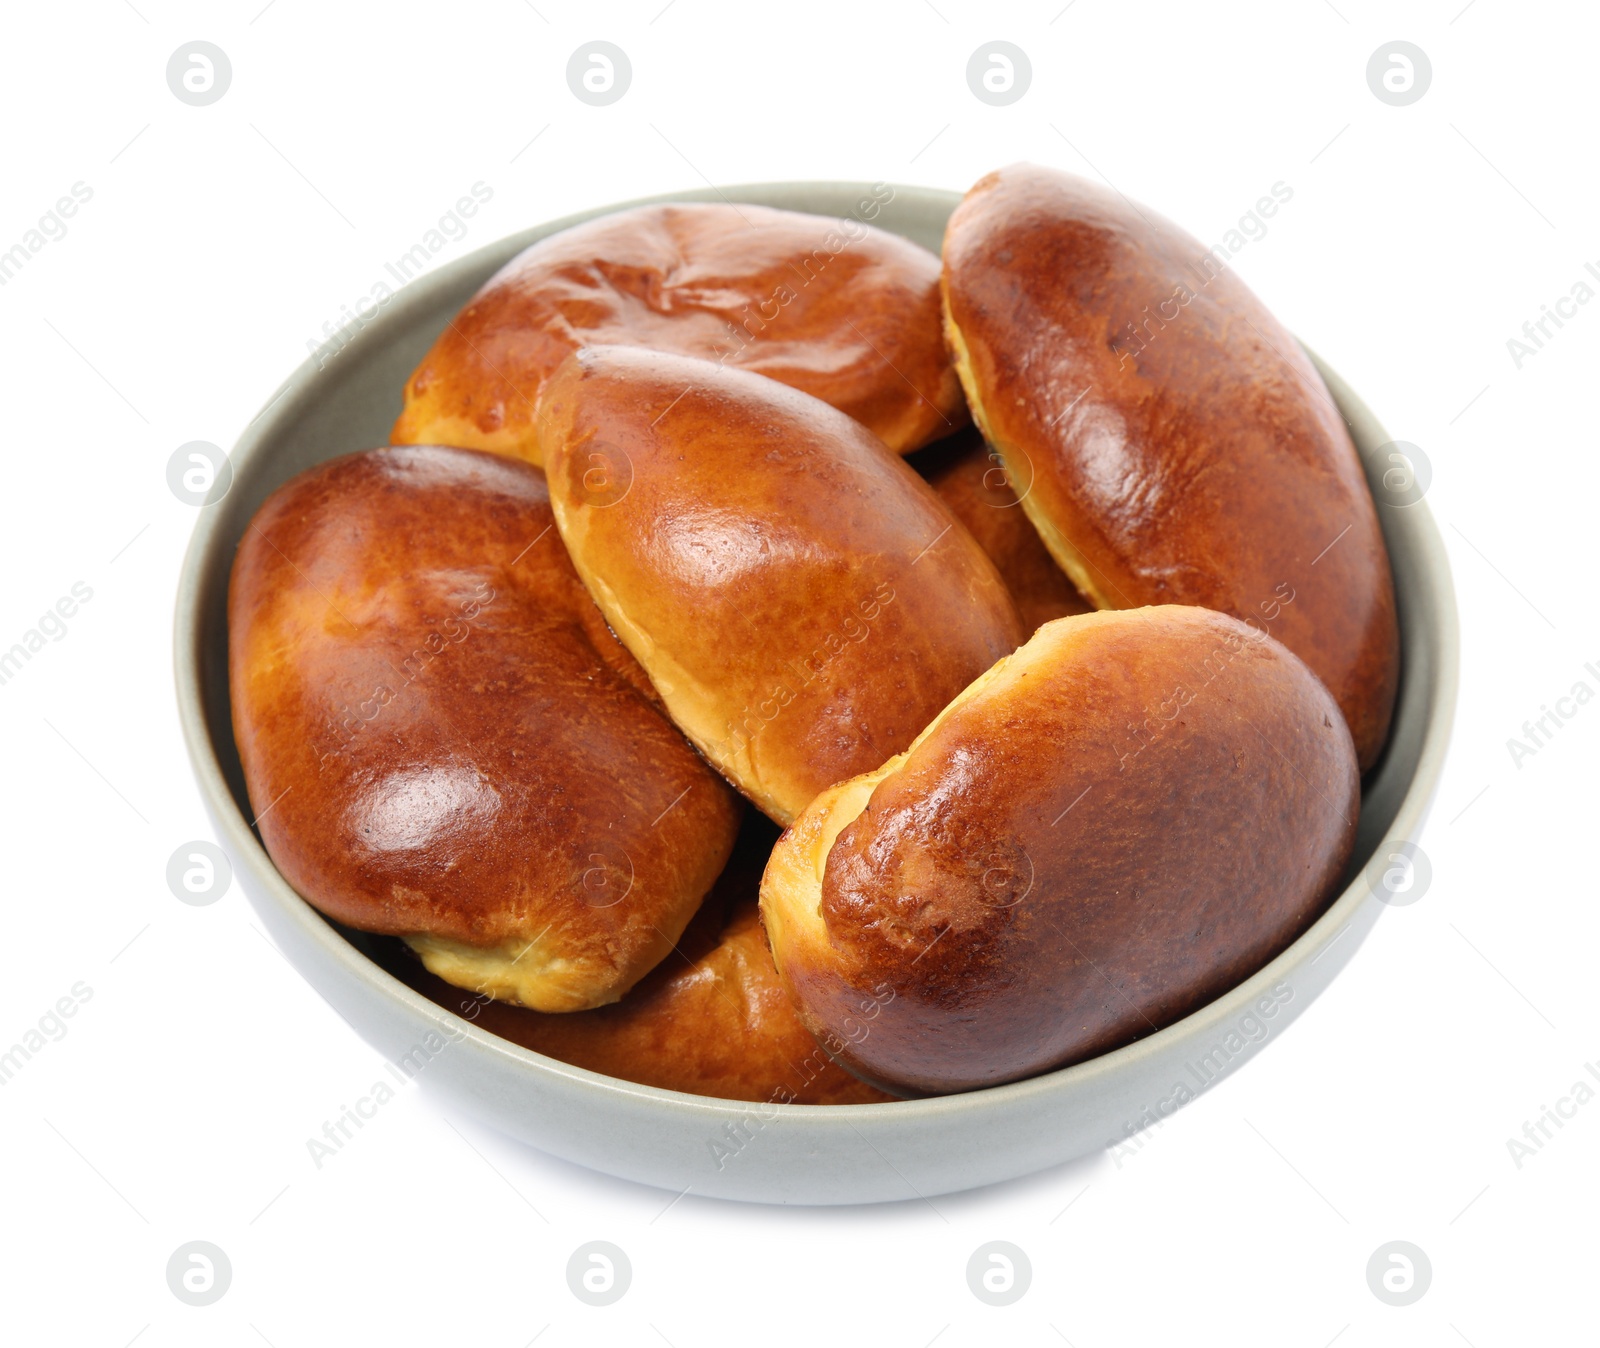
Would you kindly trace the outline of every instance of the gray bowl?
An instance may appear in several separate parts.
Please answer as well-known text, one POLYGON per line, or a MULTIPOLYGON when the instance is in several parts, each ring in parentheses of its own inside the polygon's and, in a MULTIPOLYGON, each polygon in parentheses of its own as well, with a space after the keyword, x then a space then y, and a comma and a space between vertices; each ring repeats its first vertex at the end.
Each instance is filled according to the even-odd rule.
MULTIPOLYGON (((227 674, 226 593, 235 546, 264 497, 290 477, 327 458, 385 443, 407 377, 449 319, 493 272, 535 240, 617 207, 607 207, 522 232, 449 264, 402 289, 336 354, 306 361, 251 423, 232 452, 232 484, 221 500, 203 509, 181 573, 175 620, 176 682, 182 726, 202 796, 242 886, 276 943, 323 997, 375 1048, 465 1111, 540 1149, 599 1170, 671 1190, 749 1201, 824 1204, 901 1200, 936 1195, 1024 1175, 1125 1140, 1209 1088, 1282 1033, 1352 956, 1384 906, 1363 870, 1380 871, 1399 844, 1417 839, 1442 767, 1457 693, 1457 620, 1447 558, 1426 505, 1379 507, 1398 590, 1404 666, 1392 741, 1365 790, 1348 886, 1318 922, 1259 974, 1178 1023, 1118 1051, 1026 1081, 961 1095, 883 1104, 827 1107, 737 1103, 640 1086, 563 1064, 490 1035, 398 982, 362 951, 359 935, 338 930, 301 899, 277 872, 254 831, 231 729, 227 674)), ((815 183, 737 187, 650 200, 733 200, 843 217, 871 190, 865 184, 815 183)), ((875 223, 937 251, 957 193, 899 186, 875 223)), ((1375 451, 1390 439, 1355 393, 1318 361, 1368 466, 1375 496, 1384 501, 1375 451)))

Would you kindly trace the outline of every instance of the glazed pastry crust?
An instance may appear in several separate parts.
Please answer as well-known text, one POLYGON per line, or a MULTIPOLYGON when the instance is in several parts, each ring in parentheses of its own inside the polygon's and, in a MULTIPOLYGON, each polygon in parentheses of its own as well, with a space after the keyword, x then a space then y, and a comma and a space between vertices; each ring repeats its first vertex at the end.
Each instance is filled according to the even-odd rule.
MULTIPOLYGON (((543 384, 571 352, 586 345, 623 344, 681 354, 764 375, 819 398, 866 425, 896 452, 907 452, 967 424, 967 408, 940 334, 939 258, 917 245, 853 219, 839 220, 750 205, 676 204, 642 207, 597 218, 536 242, 495 275, 448 326, 406 384, 404 409, 391 434, 392 443, 440 443, 485 449, 543 463, 533 415, 543 384)), ((863 210, 875 216, 882 204, 867 199, 863 210)))
POLYGON ((599 347, 577 353, 547 386, 540 415, 556 520, 575 564, 610 625, 648 673, 670 714, 703 754, 771 818, 787 823, 821 788, 870 768, 906 745, 953 695, 1022 639, 1019 619, 994 565, 924 481, 861 425, 818 400, 764 378, 685 358, 621 347, 599 347))
POLYGON ((247 529, 234 563, 229 600, 230 680, 235 735, 258 830, 277 867, 298 892, 328 916, 362 930, 407 936, 440 975, 551 1012, 614 1002, 666 954, 722 868, 737 832, 738 803, 662 714, 642 672, 606 628, 571 567, 556 531, 542 474, 528 465, 468 450, 409 448, 355 454, 311 468, 271 495, 247 529))
POLYGON ((920 472, 995 564, 1011 594, 1026 634, 1056 618, 1092 611, 1094 606, 1083 598, 1050 553, 1026 513, 1023 501, 1031 483, 1011 481, 997 452, 993 451, 973 427, 916 453, 909 461, 920 472))
POLYGON ((907 1094, 953 1092, 1011 1081, 1107 1052, 1179 1019, 1255 972, 1307 928, 1335 891, 1353 844, 1360 785, 1350 736, 1328 693, 1296 656, 1230 617, 1197 608, 1166 606, 1064 618, 1050 623, 956 698, 906 752, 869 774, 822 792, 778 843, 763 879, 761 909, 780 971, 811 1031, 844 1041, 841 1061, 872 1083, 907 1094))
POLYGON ((586 1012, 553 1016, 491 1001, 431 977, 405 957, 388 961, 393 971, 434 1000, 501 1037, 560 1061, 632 1082, 694 1094, 767 1104, 858 1104, 892 1099, 839 1067, 802 1025, 773 964, 756 907, 757 885, 776 831, 753 814, 726 870, 669 955, 618 1004, 586 1012))
POLYGON ((1399 650, 1395 600, 1387 552, 1358 456, 1326 387, 1299 345, 1234 274, 1179 228, 1100 186, 1051 170, 1020 164, 982 178, 952 215, 944 244, 946 333, 976 420, 1015 478, 1032 483, 1023 505, 1047 546, 1079 590, 1101 609, 1177 603, 1215 608, 1260 626, 1302 657, 1332 691, 1352 731, 1363 771, 1374 764, 1387 738, 1398 682, 1399 650))

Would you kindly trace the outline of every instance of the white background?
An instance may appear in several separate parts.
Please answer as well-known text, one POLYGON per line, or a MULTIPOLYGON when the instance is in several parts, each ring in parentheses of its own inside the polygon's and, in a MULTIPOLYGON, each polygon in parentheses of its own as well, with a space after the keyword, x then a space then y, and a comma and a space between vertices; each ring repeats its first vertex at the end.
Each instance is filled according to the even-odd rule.
POLYGON ((77 581, 94 591, 66 629, 0 689, 7 900, 0 1048, 23 1035, 78 981, 93 997, 0 1091, 5 1178, 0 1316, 7 1342, 92 1345, 409 1343, 711 1345, 755 1342, 1326 1345, 1593 1342, 1600 1101, 1588 1104, 1519 1169, 1506 1144, 1597 1061, 1595 704, 1519 768, 1505 742, 1600 660, 1595 604, 1595 376, 1600 304, 1588 305, 1518 370, 1505 343, 1600 261, 1593 83, 1600 31, 1591 8, 1491 1, 1276 0, 1220 6, 895 0, 795 5, 494 0, 438 5, 86 0, 7 9, 0 250, 16 242, 78 181, 93 199, 0 290, 0 358, 7 394, 0 648, 18 639, 77 581), (164 879, 174 849, 209 832, 178 739, 169 660, 173 584, 195 514, 167 490, 166 460, 190 439, 228 445, 324 328, 478 180, 495 195, 441 262, 534 222, 643 193, 771 179, 880 179, 957 188, 1017 158, 1100 176, 1213 242, 1280 179, 1294 195, 1235 267, 1434 467, 1429 500, 1452 556, 1463 619, 1463 697, 1452 756, 1424 842, 1435 876, 1423 901, 1391 911, 1338 983, 1270 1051, 1124 1155, 1103 1155, 983 1192, 869 1209, 765 1210, 668 1195, 586 1172, 508 1142, 412 1086, 318 1171, 305 1142, 380 1077, 381 1064, 269 945, 237 886, 212 907, 180 905, 164 879), (593 1238, 627 1250, 634 1284, 612 1308, 581 1305, 565 1286, 567 1256, 593 1238), (1033 1287, 1006 1310, 982 1305, 966 1287, 968 1255, 993 1238, 1029 1252, 1033 1287), (566 86, 567 56, 596 37, 629 53, 633 85, 614 106, 586 107, 566 86), (212 107, 186 107, 166 86, 168 55, 198 37, 229 53, 233 84, 212 107), (194 1238, 222 1246, 234 1271, 222 1301, 193 1309, 167 1289, 167 1256, 194 1238), (968 56, 997 37, 1029 53, 1033 85, 1013 106, 987 107, 966 86, 968 56), (1424 1248, 1434 1276, 1421 1302, 1397 1310, 1368 1290, 1368 1256, 1396 1238, 1424 1248), (1429 54, 1433 84, 1413 106, 1387 107, 1367 87, 1368 56, 1397 37, 1429 54))

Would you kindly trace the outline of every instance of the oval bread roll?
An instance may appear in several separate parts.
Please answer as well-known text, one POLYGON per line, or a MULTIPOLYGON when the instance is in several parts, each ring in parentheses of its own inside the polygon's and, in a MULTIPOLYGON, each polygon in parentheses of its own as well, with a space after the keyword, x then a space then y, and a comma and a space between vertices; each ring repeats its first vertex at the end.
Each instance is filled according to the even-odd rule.
POLYGON ((903 1094, 952 1092, 1003 1083, 1107 1052, 1175 1021, 1259 970, 1310 925, 1335 890, 1353 844, 1360 785, 1351 739, 1327 690, 1288 649, 1226 615, 1191 607, 1165 606, 1058 619, 971 685, 902 754, 870 773, 822 792, 777 844, 762 881, 761 911, 778 967, 810 1030, 847 1044, 839 1059, 866 1080, 903 1094))
POLYGON ((431 999, 506 1040, 572 1065, 636 1083, 688 1093, 771 1104, 856 1104, 891 1099, 838 1066, 801 1023, 777 974, 756 909, 757 886, 774 836, 772 826, 754 814, 727 868, 671 953, 617 1004, 588 1011, 555 1016, 512 1006, 442 983, 404 955, 390 962, 391 970, 431 999))
POLYGON ((611 626, 647 671, 674 720, 714 765, 771 817, 786 824, 822 788, 868 769, 906 746, 948 699, 1022 639, 1016 612, 994 566, 926 484, 862 425, 818 400, 766 378, 692 359, 623 347, 596 347, 577 353, 547 386, 540 410, 552 504, 572 559, 611 626))
MULTIPOLYGON (((750 205, 672 204, 641 207, 596 218, 537 242, 494 275, 446 329, 407 383, 405 408, 390 436, 394 443, 456 443, 542 462, 533 417, 541 386, 571 351, 585 345, 626 344, 692 356, 765 375, 820 398, 865 424, 896 451, 907 451, 964 425, 969 415, 940 333, 939 259, 907 240, 864 224, 750 205)), ((884 198, 863 199, 861 213, 876 216, 884 198)))
POLYGON ((612 1003, 667 954, 728 857, 738 825, 737 800, 661 713, 640 670, 610 634, 572 569, 555 529, 542 474, 528 465, 468 450, 411 448, 359 453, 313 467, 272 494, 249 525, 236 556, 229 597, 230 681, 235 734, 257 827, 278 869, 297 891, 330 918, 363 930, 404 936, 445 980, 551 1012, 612 1003))
POLYGON ((1322 380, 1296 342, 1217 255, 1165 220, 1100 186, 1048 169, 1019 164, 982 178, 951 216, 944 247, 946 330, 975 418, 1016 479, 1032 482, 1023 504, 1053 555, 1098 609, 1177 603, 1215 608, 1260 625, 1302 657, 1331 690, 1349 725, 1363 770, 1374 764, 1387 737, 1397 687, 1399 654, 1395 599, 1387 553, 1356 450, 1322 380))
POLYGON ((1025 633, 1030 634, 1048 620, 1093 611, 1052 557, 1021 505, 1028 484, 1011 485, 1000 459, 973 427, 923 450, 909 460, 996 565, 1013 598, 1025 633))

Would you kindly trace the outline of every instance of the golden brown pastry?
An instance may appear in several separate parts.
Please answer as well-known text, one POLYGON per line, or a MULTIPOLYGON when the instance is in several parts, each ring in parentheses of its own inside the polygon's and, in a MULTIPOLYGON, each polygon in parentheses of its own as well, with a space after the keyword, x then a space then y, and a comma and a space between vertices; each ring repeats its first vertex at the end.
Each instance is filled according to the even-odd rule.
POLYGON ((760 874, 777 832, 753 811, 727 868, 669 956, 617 1004, 586 1012, 554 1016, 496 1002, 437 980, 404 956, 390 962, 391 970, 432 999, 501 1037, 572 1065, 644 1085, 727 1099, 774 1103, 847 1104, 879 1102, 891 1098, 839 1068, 800 1022, 774 967, 755 905, 760 874))
MULTIPOLYGON (((542 462, 532 417, 542 385, 570 352, 584 345, 626 344, 689 355, 768 376, 820 398, 862 422, 896 451, 907 451, 960 427, 969 416, 940 333, 938 259, 926 249, 852 219, 839 220, 750 205, 678 204, 635 208, 586 222, 533 244, 487 282, 443 333, 407 383, 405 408, 391 434, 393 443, 456 443, 542 462)), ((881 203, 868 199, 862 213, 876 215, 881 203)))
POLYGON ((304 471, 266 500, 239 544, 229 591, 230 681, 235 735, 258 830, 278 869, 299 893, 328 916, 359 929, 405 936, 433 971, 451 982, 552 1012, 612 1003, 667 954, 726 861, 738 826, 737 801, 658 709, 637 666, 609 633, 565 556, 539 470, 504 458, 458 449, 410 448, 353 454, 304 471))
POLYGON ((995 564, 1010 591, 1026 634, 1055 618, 1093 611, 1093 606, 1084 600, 1048 551, 1020 503, 1028 483, 1010 484, 1000 459, 974 428, 969 428, 925 449, 909 460, 935 490, 995 564))
POLYGON ((961 693, 901 757, 820 794, 778 843, 762 882, 761 911, 779 969, 809 1029, 847 1043, 840 1060, 870 1082, 906 1093, 951 1092, 1002 1083, 1104 1053, 1176 1021, 1263 967, 1309 925, 1335 890, 1353 844, 1360 786, 1351 737, 1326 689, 1288 649, 1226 615, 1191 607, 1163 606, 1058 619, 961 693))
POLYGON ((1228 268, 1178 228, 1107 189, 1053 170, 1020 164, 982 178, 952 215, 944 244, 945 327, 976 419, 1015 477, 1033 484, 1022 502, 1055 558, 1097 608, 1125 608, 1164 603, 1198 604, 1233 614, 1269 632, 1302 657, 1332 691, 1350 727, 1363 770, 1375 763, 1387 736, 1399 676, 1396 610, 1388 557, 1358 457, 1325 385, 1296 342, 1228 268))
POLYGON ((539 414, 556 520, 576 566, 610 624, 648 673, 674 720, 714 765, 771 817, 786 823, 823 787, 877 765, 906 746, 948 699, 1022 639, 1016 612, 995 567, 926 483, 860 424, 818 400, 767 378, 687 358, 624 347, 595 347, 577 353, 547 385, 539 414))

